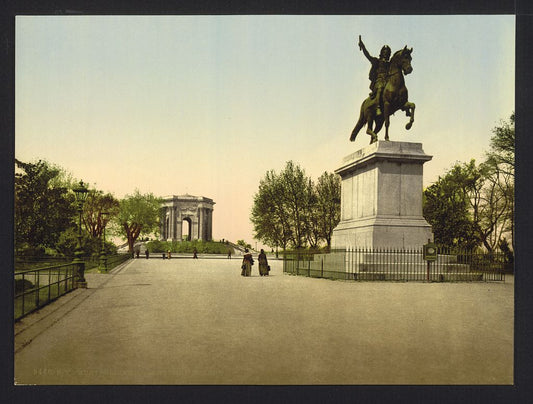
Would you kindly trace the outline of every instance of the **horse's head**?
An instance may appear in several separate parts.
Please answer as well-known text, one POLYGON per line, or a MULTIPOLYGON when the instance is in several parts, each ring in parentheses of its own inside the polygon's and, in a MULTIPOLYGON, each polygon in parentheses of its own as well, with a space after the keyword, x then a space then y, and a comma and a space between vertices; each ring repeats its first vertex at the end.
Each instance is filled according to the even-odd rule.
POLYGON ((411 54, 414 48, 408 49, 406 45, 404 48, 394 53, 393 57, 391 59, 390 63, 401 69, 404 75, 410 74, 413 69, 411 65, 411 61, 412 59, 411 54))

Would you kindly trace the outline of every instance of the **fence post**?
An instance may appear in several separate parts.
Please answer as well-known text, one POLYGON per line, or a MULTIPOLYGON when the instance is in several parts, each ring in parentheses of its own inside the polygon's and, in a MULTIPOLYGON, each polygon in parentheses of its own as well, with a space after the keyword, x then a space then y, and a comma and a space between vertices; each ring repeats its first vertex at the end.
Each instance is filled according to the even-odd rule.
POLYGON ((25 275, 23 272, 22 277, 22 311, 22 315, 24 315, 25 311, 25 275))
POLYGON ((348 260, 347 259, 344 265, 344 272, 352 273, 352 275, 354 270, 353 267, 353 253, 354 247, 350 246, 347 249, 346 256, 347 254, 348 260))
POLYGON ((36 284, 35 291, 36 295, 35 300, 36 308, 40 307, 39 306, 39 302, 40 286, 40 276, 39 272, 36 272, 36 284))
MULTIPOLYGON (((51 299, 51 268, 49 268, 48 273, 48 301, 52 300, 51 299)), ((59 293, 59 282, 58 284, 58 295, 59 293)))

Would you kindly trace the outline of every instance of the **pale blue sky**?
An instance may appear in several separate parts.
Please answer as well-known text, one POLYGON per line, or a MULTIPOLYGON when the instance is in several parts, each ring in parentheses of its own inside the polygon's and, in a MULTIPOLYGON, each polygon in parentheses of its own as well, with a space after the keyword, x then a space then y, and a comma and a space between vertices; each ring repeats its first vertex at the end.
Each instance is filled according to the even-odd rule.
POLYGON ((369 93, 369 63, 356 46, 360 34, 370 53, 377 56, 382 45, 389 44, 394 52, 404 46, 413 47, 413 73, 405 77, 410 101, 417 105, 414 125, 410 131, 403 129, 408 118, 401 112, 391 118, 390 140, 420 142, 433 159, 424 166, 424 184, 428 186, 456 162, 482 157, 488 146, 492 128, 514 111, 514 50, 515 16, 500 16, 38 16, 21 16, 16 18, 16 122, 15 157, 29 162, 41 158, 59 165, 85 181, 120 198, 136 189, 162 196, 188 193, 215 199, 213 237, 253 242, 249 216, 254 194, 267 169, 281 170, 289 159, 299 164, 314 180, 325 171, 334 172, 344 156, 369 144, 369 138, 362 130, 353 144, 348 139, 358 117, 360 104, 369 93))

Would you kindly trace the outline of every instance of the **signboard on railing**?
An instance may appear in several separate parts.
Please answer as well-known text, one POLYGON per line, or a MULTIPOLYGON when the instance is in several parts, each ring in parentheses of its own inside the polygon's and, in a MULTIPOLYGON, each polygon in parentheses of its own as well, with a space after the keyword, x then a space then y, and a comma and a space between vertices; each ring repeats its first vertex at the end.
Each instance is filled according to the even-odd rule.
POLYGON ((423 246, 423 259, 427 261, 436 261, 437 259, 437 246, 433 243, 429 242, 423 246))

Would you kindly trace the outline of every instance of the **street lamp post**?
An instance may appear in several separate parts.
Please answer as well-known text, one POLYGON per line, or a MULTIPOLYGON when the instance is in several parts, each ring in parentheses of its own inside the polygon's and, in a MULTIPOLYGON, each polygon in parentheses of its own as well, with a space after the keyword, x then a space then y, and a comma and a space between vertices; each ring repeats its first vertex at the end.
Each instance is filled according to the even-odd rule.
POLYGON ((74 256, 73 264, 77 265, 77 276, 76 287, 81 288, 87 288, 87 283, 84 277, 85 263, 82 258, 83 254, 81 243, 82 236, 81 229, 81 225, 83 206, 88 194, 88 190, 81 180, 77 186, 73 188, 76 197, 77 209, 79 214, 78 239, 74 256))
POLYGON ((100 256, 100 265, 99 272, 102 273, 107 273, 107 258, 105 252, 105 229, 107 224, 106 219, 109 213, 104 211, 102 213, 101 211, 102 223, 102 229, 103 227, 102 236, 102 242, 100 256))

